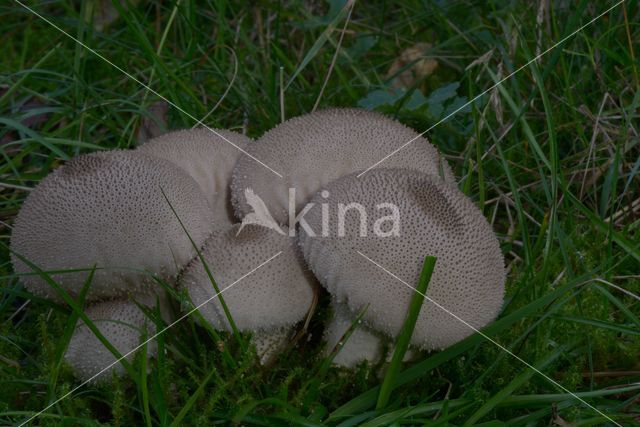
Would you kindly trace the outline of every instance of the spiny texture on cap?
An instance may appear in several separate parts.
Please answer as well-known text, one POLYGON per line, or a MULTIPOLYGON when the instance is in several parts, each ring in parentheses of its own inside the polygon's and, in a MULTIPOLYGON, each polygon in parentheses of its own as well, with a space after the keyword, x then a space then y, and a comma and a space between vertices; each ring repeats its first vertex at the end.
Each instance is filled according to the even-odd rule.
MULTIPOLYGON (((73 159, 49 175, 30 193, 16 219, 11 239, 12 249, 45 271, 97 268, 87 297, 88 301, 123 295, 127 292, 150 292, 153 281, 147 272, 158 274, 166 280, 173 280, 179 269, 190 261, 195 254, 192 244, 166 200, 163 191, 197 245, 201 245, 211 232, 213 219, 202 193, 193 179, 168 161, 143 154, 129 151, 114 151, 82 155, 73 159)), ((88 275, 87 271, 68 273, 56 273, 51 276, 68 292, 77 296, 88 275)), ((31 291, 57 300, 56 291, 37 275, 22 276, 24 283, 31 291)), ((14 255, 12 259, 16 273, 32 273, 31 268, 14 255)))
MULTIPOLYGON (((236 225, 223 232, 216 232, 207 240, 202 250, 202 254, 238 328, 251 331, 268 330, 285 326, 292 326, 303 318, 307 312, 312 301, 313 291, 311 286, 312 274, 303 268, 300 255, 294 239, 268 228, 256 225, 245 226, 237 236, 240 225, 236 225), (252 273, 238 281, 242 277, 280 252, 282 253, 252 273)), ((187 267, 183 273, 180 282, 186 289, 195 307, 209 300, 199 310, 202 315, 214 328, 230 330, 229 324, 214 288, 199 258, 195 258, 187 267)))
POLYGON ((361 322, 346 341, 342 341, 345 334, 353 324, 357 316, 344 304, 332 300, 333 316, 325 328, 324 338, 327 344, 324 352, 329 355, 340 341, 344 343, 336 355, 333 360, 333 364, 349 368, 353 368, 359 363, 366 360, 375 363, 379 361, 382 355, 383 346, 380 336, 361 322))
POLYGON ((455 182, 450 168, 435 147, 413 130, 396 121, 374 112, 355 109, 329 109, 290 119, 271 130, 249 147, 248 152, 281 173, 285 178, 280 178, 247 156, 241 156, 233 172, 232 187, 232 201, 236 214, 240 219, 250 212, 251 208, 244 198, 244 189, 251 188, 263 200, 276 221, 282 224, 288 224, 288 202, 289 188, 296 189, 296 201, 298 210, 317 191, 332 181, 344 175, 365 170, 411 140, 412 142, 383 162, 380 166, 419 170, 429 174, 443 176, 446 181, 455 182))
MULTIPOLYGON (((147 339, 155 334, 155 325, 133 301, 127 300, 112 300, 94 304, 86 309, 85 313, 93 322, 101 333, 118 351, 129 362, 133 361, 136 353, 135 349, 142 343, 145 335, 147 339)), ((72 336, 65 357, 66 362, 71 366, 75 374, 80 380, 96 382, 107 380, 111 377, 111 373, 116 372, 119 376, 125 372, 124 367, 119 363, 115 363, 116 357, 96 336, 85 324, 80 322, 72 336)), ((150 340, 147 344, 147 357, 155 357, 157 349, 155 340, 150 340)), ((155 304, 155 300, 150 297, 138 297, 138 302, 152 308, 155 304)))
POLYGON ((230 199, 230 186, 232 171, 240 154, 251 144, 251 140, 244 135, 221 129, 215 129, 215 133, 205 127, 195 129, 174 131, 153 139, 137 148, 142 152, 163 158, 175 164, 185 171, 198 183, 213 211, 216 225, 229 226, 234 223, 230 199))
MULTIPOLYGON (((347 304, 354 313, 370 303, 364 319, 370 326, 392 337, 397 336, 404 322, 413 290, 360 255, 358 250, 412 286, 416 287, 425 255, 437 256, 436 266, 426 295, 477 329, 493 320, 500 311, 503 300, 505 276, 504 262, 498 242, 490 226, 475 205, 454 186, 435 177, 414 171, 395 169, 377 169, 359 178, 354 174, 337 180, 327 187, 329 197, 325 198, 318 194, 311 200, 317 204, 304 218, 318 237, 311 237, 304 229, 300 235, 300 243, 306 260, 318 279, 338 301, 347 304), (355 208, 344 213, 344 236, 340 237, 338 204, 348 205, 353 202, 361 204, 369 217, 366 221, 366 236, 361 236, 361 215, 355 208), (322 221, 321 202, 330 205, 328 237, 321 237, 322 221), (393 208, 381 203, 397 205, 398 233, 393 233, 393 208)), ((474 330, 425 299, 412 339, 412 344, 428 349, 444 348, 472 334, 474 330)))
POLYGON ((279 328, 270 330, 259 330, 254 332, 252 336, 251 342, 255 345, 257 354, 260 359, 260 363, 263 365, 269 364, 278 354, 282 353, 285 349, 291 334, 294 327, 289 326, 279 328))

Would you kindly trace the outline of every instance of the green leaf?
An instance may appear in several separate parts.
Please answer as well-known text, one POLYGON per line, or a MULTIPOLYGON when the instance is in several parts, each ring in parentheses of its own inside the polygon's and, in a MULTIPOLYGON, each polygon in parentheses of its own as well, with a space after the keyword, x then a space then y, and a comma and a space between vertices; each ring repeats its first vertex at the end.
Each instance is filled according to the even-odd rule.
POLYGON ((371 110, 381 106, 389 105, 389 106, 393 105, 405 95, 405 91, 400 89, 379 89, 368 93, 364 98, 360 99, 357 103, 359 107, 371 110))

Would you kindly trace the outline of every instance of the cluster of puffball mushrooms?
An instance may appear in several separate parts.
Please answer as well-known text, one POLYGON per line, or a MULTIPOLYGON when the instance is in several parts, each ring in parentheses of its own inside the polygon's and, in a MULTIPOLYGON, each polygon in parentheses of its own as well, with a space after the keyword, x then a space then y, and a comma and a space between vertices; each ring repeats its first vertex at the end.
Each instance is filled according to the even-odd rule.
MULTIPOLYGON (((168 283, 189 298, 188 310, 198 306, 199 320, 218 330, 232 331, 221 296, 238 330, 251 332, 252 342, 263 362, 285 348, 295 326, 308 316, 314 300, 317 280, 331 296, 332 316, 324 330, 327 353, 339 342, 344 345, 332 362, 349 368, 364 360, 376 362, 401 330, 414 291, 397 279, 416 286, 425 255, 438 258, 411 341, 414 350, 435 350, 445 348, 472 334, 498 316, 503 300, 505 276, 504 261, 497 239, 481 212, 457 187, 451 169, 435 147, 411 129, 380 114, 354 109, 329 109, 287 120, 254 141, 240 134, 224 130, 196 129, 171 132, 142 144, 139 148, 79 155, 51 173, 28 195, 16 220, 11 239, 13 265, 28 291, 61 303, 60 289, 77 299, 85 288, 85 313, 109 342, 130 360, 144 337, 153 336, 157 328, 141 308, 156 306, 167 317, 166 291, 158 281, 168 283), (369 224, 354 210, 337 219, 335 206, 357 203, 372 215, 383 206, 396 206, 399 221, 384 229, 384 221, 369 224), (248 191, 259 196, 279 228, 241 222, 255 207, 246 198, 248 191), (308 208, 298 224, 290 215, 290 189, 295 189, 296 212, 308 208), (414 141, 373 169, 358 175, 410 139, 414 141), (340 341, 362 311, 362 319, 346 342, 340 341), (60 290, 50 286, 43 271, 59 285, 60 290), (218 296, 209 275, 213 277, 222 294, 218 296), (94 274, 86 292, 89 273, 94 274)), ((79 321, 64 358, 82 380, 104 379, 125 369, 88 327, 79 321)), ((147 346, 147 356, 153 357, 157 351, 151 340, 147 346)))

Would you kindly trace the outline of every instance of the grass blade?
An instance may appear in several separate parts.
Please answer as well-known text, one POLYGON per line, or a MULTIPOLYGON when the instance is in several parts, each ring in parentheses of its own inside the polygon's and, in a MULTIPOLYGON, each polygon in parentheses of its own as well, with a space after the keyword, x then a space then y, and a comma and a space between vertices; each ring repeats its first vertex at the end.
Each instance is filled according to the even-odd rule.
POLYGON ((432 256, 426 256, 424 261, 423 266, 417 287, 411 299, 407 316, 400 335, 398 338, 391 363, 388 369, 381 387, 376 407, 377 410, 383 409, 387 405, 398 372, 400 368, 414 330, 417 319, 423 304, 428 285, 435 267, 436 258, 432 256))
MULTIPOLYGON (((466 421, 463 426, 470 426, 475 424, 498 405, 502 401, 530 379, 536 373, 533 369, 527 368, 522 373, 517 376, 506 386, 501 390, 495 394, 470 417, 466 421)), ((561 346, 538 362, 534 363, 534 365, 538 370, 542 370, 565 353, 571 349, 566 346, 561 346)))
MULTIPOLYGON (((523 307, 489 325, 481 331, 490 337, 511 327, 541 310, 548 307, 551 303, 588 279, 588 274, 575 278, 552 291, 542 296, 523 307)), ((439 366, 451 360, 483 342, 484 338, 478 334, 474 334, 441 352, 434 354, 423 361, 412 366, 399 374, 396 381, 391 387, 395 389, 420 378, 439 366)), ((362 412, 375 404, 381 387, 377 386, 354 398, 338 408, 330 414, 329 421, 347 417, 362 412)))
POLYGON ((199 248, 195 243, 191 236, 169 200, 163 189, 161 189, 163 195, 170 208, 177 219, 180 225, 186 234, 203 266, 211 283, 214 288, 218 298, 236 339, 244 353, 246 349, 244 341, 235 323, 228 307, 225 302, 221 292, 199 248))

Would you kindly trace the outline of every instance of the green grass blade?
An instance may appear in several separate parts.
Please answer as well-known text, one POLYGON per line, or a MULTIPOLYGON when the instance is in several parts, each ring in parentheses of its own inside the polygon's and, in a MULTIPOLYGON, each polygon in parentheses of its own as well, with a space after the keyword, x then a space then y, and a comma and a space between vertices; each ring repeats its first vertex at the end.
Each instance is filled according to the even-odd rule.
MULTIPOLYGON (((2 96, 0 96, 0 107, 2 107, 4 103, 24 82, 35 70, 38 70, 43 63, 48 60, 53 53, 58 51, 59 46, 60 48, 60 43, 58 43, 33 65, 29 70, 25 70, 24 74, 14 83, 10 86, 2 96)), ((4 78, 2 82, 4 84, 4 78)))
POLYGON ((181 409, 174 419, 170 425, 172 427, 176 427, 181 425, 184 418, 193 407, 198 399, 201 395, 203 393, 204 389, 211 379, 216 372, 217 367, 212 367, 207 375, 199 385, 195 392, 190 396, 186 403, 181 409))
POLYGON ((309 50, 286 84, 284 90, 286 91, 294 80, 300 73, 318 53, 327 41, 332 32, 333 32, 342 19, 346 17, 351 7, 349 0, 336 16, 328 25, 309 50))
POLYGON ((27 135, 38 142, 60 158, 64 160, 69 160, 69 156, 44 138, 37 132, 12 119, 0 117, 0 124, 13 128, 27 135))
MULTIPOLYGON (((589 278, 588 274, 575 278, 552 291, 542 296, 523 307, 485 327, 482 331, 490 337, 513 326, 526 318, 534 315, 565 294, 589 278)), ((401 372, 392 388, 394 389, 423 377, 429 372, 476 346, 482 344, 485 340, 482 336, 475 334, 441 352, 437 353, 401 372)), ((375 387, 349 401, 338 408, 330 414, 329 421, 347 417, 363 411, 375 405, 381 387, 375 387)))
POLYGON ((177 219, 180 225, 190 241, 200 260, 215 291, 235 337, 243 352, 246 351, 246 346, 242 337, 234 321, 230 311, 215 280, 209 268, 207 263, 202 254, 199 247, 195 243, 191 236, 169 200, 163 189, 161 189, 163 195, 170 208, 177 219))
MULTIPOLYGON (((57 293, 72 309, 84 323, 123 366, 133 380, 137 382, 137 376, 135 371, 131 365, 109 341, 103 335, 92 320, 85 314, 83 310, 76 302, 58 283, 53 280, 49 274, 41 269, 25 257, 15 251, 8 249, 17 257, 36 273, 54 289, 57 293)), ((5 244, 0 241, 0 244, 6 248, 5 244)))
MULTIPOLYGON (((49 396, 48 401, 52 401, 54 396, 57 381, 61 365, 62 365, 67 348, 75 330, 79 316, 77 312, 73 311, 69 317, 63 333, 58 343, 56 350, 56 364, 52 369, 50 374, 48 387, 49 389, 49 396)), ((95 270, 95 266, 90 272, 78 296, 77 301, 78 306, 82 309, 84 308, 85 300, 94 276, 95 270)))
MULTIPOLYGON (((525 383, 531 379, 536 373, 533 369, 527 368, 522 373, 517 376, 505 387, 496 393, 472 415, 466 420, 463 426, 470 426, 475 424, 503 401, 507 397, 509 396, 525 383)), ((571 349, 567 346, 561 346, 540 360, 532 365, 539 371, 541 371, 571 349)))
POLYGON ((149 400, 148 377, 147 371, 148 359, 147 353, 148 349, 147 343, 148 343, 146 331, 142 336, 142 340, 143 344, 138 355, 140 362, 140 373, 139 386, 140 399, 142 403, 144 419, 147 427, 151 427, 153 423, 151 415, 149 400))
POLYGON ((376 410, 381 410, 387 405, 398 373, 413 333, 418 316, 422 307, 429 283, 435 267, 436 258, 432 256, 426 256, 423 265, 418 284, 410 302, 408 313, 400 334, 398 338, 392 359, 384 378, 376 406, 376 410))

